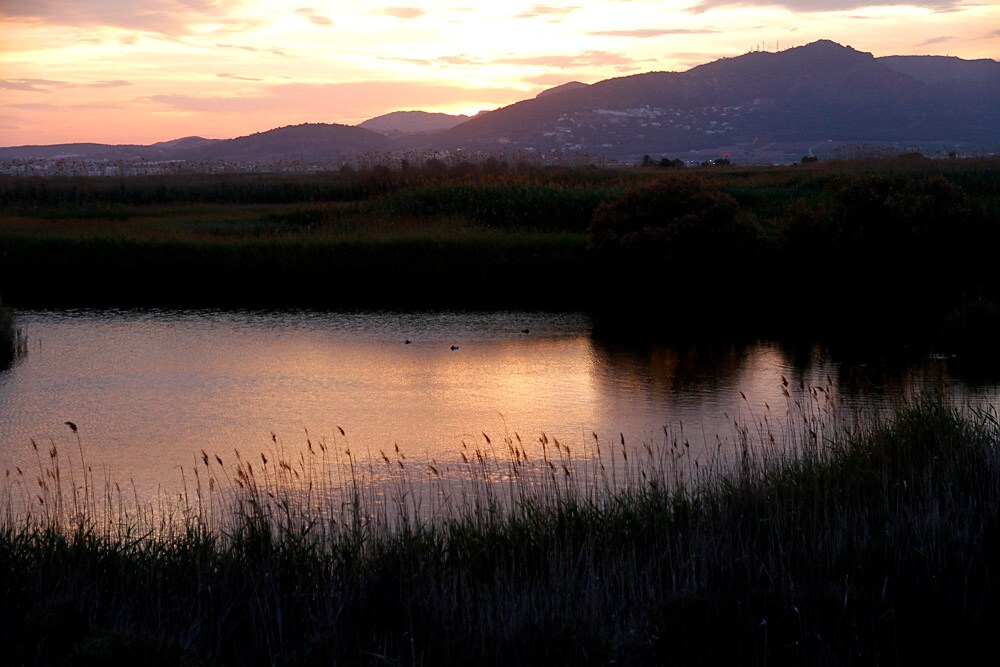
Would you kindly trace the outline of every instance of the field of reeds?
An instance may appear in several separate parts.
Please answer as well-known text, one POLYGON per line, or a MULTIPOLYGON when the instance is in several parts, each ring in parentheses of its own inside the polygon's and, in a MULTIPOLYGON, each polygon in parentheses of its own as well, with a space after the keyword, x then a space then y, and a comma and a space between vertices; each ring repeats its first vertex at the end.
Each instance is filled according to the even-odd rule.
POLYGON ((685 440, 666 431, 660 446, 593 442, 588 452, 577 452, 543 435, 530 442, 516 434, 466 444, 455 464, 413 464, 399 449, 362 454, 345 434, 290 452, 279 442, 262 454, 201 452, 195 466, 184 471, 184 492, 149 505, 86 463, 86 440, 74 429, 71 447, 36 446, 37 469, 7 471, 0 522, 0 567, 4 573, 0 628, 7 664, 92 664, 125 659, 146 664, 599 664, 893 664, 932 660, 961 661, 991 648, 1000 613, 1000 425, 995 408, 957 409, 940 399, 916 399, 891 413, 831 421, 834 406, 823 387, 790 387, 788 415, 754 415, 737 423, 713 460, 694 460, 685 440))
POLYGON ((894 159, 822 162, 781 167, 609 168, 510 166, 502 162, 422 165, 317 174, 254 174, 123 177, 0 178, 0 292, 15 306, 436 307, 583 308, 619 316, 623 306, 656 308, 685 322, 727 327, 856 331, 859 320, 897 334, 932 331, 937 339, 974 340, 983 326, 1000 327, 1000 284, 993 257, 1000 244, 1000 160, 989 158, 933 160, 909 156, 894 159))

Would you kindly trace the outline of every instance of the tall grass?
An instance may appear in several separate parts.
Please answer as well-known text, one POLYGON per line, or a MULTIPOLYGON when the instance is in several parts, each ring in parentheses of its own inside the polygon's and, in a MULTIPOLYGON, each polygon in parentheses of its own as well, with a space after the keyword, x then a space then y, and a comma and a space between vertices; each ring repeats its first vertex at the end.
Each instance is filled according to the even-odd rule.
POLYGON ((27 348, 27 342, 23 330, 17 325, 11 309, 0 303, 0 369, 5 368, 18 356, 26 352, 27 348))
POLYGON ((74 435, 71 448, 37 447, 37 470, 8 471, 0 529, 0 566, 5 574, 0 626, 8 658, 20 663, 130 659, 167 663, 255 664, 331 662, 390 664, 589 662, 868 664, 944 656, 954 659, 988 645, 1000 616, 1000 430, 995 409, 958 411, 939 400, 917 400, 891 415, 835 424, 823 388, 791 389, 788 416, 759 415, 738 423, 714 461, 694 460, 681 433, 667 433, 661 448, 594 441, 578 453, 544 435, 530 442, 516 434, 466 443, 456 463, 411 463, 398 448, 362 454, 344 433, 293 452, 278 442, 260 455, 200 453, 181 493, 149 505, 86 466, 84 438, 74 435))

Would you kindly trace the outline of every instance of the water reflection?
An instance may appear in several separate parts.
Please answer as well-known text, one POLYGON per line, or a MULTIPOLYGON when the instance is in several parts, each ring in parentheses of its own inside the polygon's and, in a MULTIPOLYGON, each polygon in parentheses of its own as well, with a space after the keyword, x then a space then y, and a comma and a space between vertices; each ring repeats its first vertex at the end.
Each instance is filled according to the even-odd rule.
POLYGON ((905 360, 844 353, 830 347, 755 341, 732 343, 621 342, 594 335, 589 317, 578 313, 400 313, 86 312, 20 312, 31 346, 28 356, 0 375, 0 469, 33 465, 32 440, 44 446, 76 447, 65 421, 78 423, 91 466, 110 466, 118 479, 134 481, 144 494, 178 486, 179 467, 193 465, 203 450, 229 457, 235 449, 252 453, 274 446, 301 450, 308 437, 373 456, 398 444, 412 462, 456 462, 463 442, 481 444, 484 431, 496 438, 518 435, 531 442, 544 433, 583 453, 591 441, 647 443, 660 448, 679 432, 695 446, 710 447, 733 432, 733 423, 783 413, 790 400, 816 386, 845 406, 876 406, 928 388, 944 387, 958 396, 994 400, 997 382, 978 384, 973 393, 950 373, 953 360, 916 355, 905 360))

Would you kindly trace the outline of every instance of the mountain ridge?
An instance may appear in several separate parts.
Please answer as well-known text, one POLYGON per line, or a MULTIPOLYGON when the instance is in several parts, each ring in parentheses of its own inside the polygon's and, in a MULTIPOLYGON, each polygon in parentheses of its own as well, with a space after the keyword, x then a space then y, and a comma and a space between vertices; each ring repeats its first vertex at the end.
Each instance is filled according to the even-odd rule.
POLYGON ((1000 142, 1000 62, 988 59, 966 60, 944 56, 876 56, 826 39, 778 52, 757 51, 709 62, 682 72, 646 72, 585 84, 571 82, 546 90, 534 97, 468 118, 416 111, 391 112, 354 126, 318 123, 287 126, 222 141, 191 136, 144 146, 83 143, 0 148, 0 160, 20 157, 216 161, 334 160, 363 153, 403 151, 415 147, 435 151, 564 153, 568 151, 629 158, 645 153, 674 154, 728 147, 751 160, 760 156, 758 147, 782 143, 801 145, 824 142, 945 143, 988 146, 1000 142))

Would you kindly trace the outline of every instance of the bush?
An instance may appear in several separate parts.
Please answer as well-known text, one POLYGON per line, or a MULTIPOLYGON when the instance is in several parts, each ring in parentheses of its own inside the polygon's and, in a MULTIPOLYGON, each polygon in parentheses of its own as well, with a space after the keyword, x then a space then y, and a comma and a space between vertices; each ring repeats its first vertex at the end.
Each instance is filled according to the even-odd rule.
POLYGON ((728 273, 740 269, 756 254, 759 232, 757 225, 741 213, 737 201, 731 196, 695 177, 680 175, 672 175, 653 184, 631 190, 616 200, 602 204, 596 211, 589 229, 591 251, 598 260, 608 262, 630 273, 636 271, 661 277, 679 273, 696 272, 728 273))

